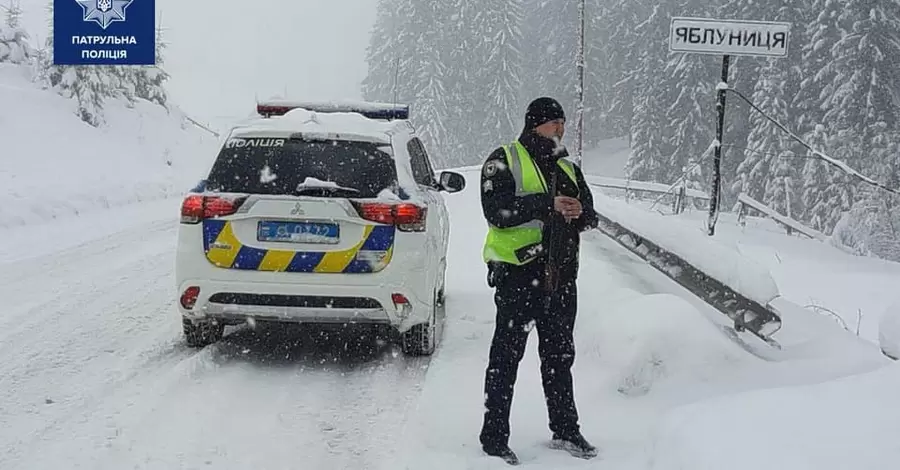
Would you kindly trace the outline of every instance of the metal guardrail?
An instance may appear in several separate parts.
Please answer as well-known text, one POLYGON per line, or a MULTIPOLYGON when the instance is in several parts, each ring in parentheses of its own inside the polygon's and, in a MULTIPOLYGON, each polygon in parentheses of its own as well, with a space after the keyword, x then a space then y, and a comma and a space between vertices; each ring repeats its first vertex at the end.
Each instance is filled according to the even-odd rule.
POLYGON ((743 225, 745 222, 746 212, 748 207, 753 209, 761 213, 782 225, 790 236, 795 231, 804 235, 811 239, 820 241, 824 241, 828 238, 819 231, 810 228, 795 220, 780 214, 770 207, 754 199, 745 193, 741 193, 738 198, 738 204, 739 222, 743 225))
MULTIPOLYGON (((676 194, 671 185, 659 183, 611 177, 586 175, 585 176, 587 183, 593 186, 629 191, 635 191, 652 193, 657 194, 676 194)), ((685 189, 684 196, 692 199, 709 200, 710 196, 706 192, 689 188, 685 189)))
POLYGON ((734 329, 739 332, 748 331, 773 347, 780 348, 777 342, 772 339, 772 335, 781 329, 782 323, 781 317, 773 310, 745 296, 697 268, 684 259, 626 228, 598 212, 599 222, 598 229, 633 253, 645 260, 653 267, 714 308, 729 317, 734 323, 734 329))

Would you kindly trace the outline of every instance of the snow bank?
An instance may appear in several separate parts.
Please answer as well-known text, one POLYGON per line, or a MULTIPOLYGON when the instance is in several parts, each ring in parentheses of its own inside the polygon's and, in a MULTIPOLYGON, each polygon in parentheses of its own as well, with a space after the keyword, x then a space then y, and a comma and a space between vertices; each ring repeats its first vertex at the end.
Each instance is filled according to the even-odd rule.
POLYGON ((600 364, 602 369, 614 372, 617 393, 631 397, 662 393, 666 390, 676 393, 688 384, 708 383, 721 378, 721 371, 732 370, 739 363, 753 359, 728 339, 691 304, 676 295, 664 293, 653 293, 609 303, 603 310, 602 315, 593 314, 586 306, 576 333, 580 350, 589 351, 589 356, 597 356, 604 364, 600 364))
MULTIPOLYGON (((795 235, 787 235, 784 229, 771 219, 752 216, 747 217, 745 226, 738 225, 736 213, 721 213, 714 240, 766 267, 774 278, 781 295, 808 311, 824 318, 833 325, 846 325, 850 332, 876 345, 879 341, 880 323, 897 300, 896 287, 900 281, 900 263, 869 257, 855 256, 830 245, 795 235)), ((677 216, 667 216, 665 221, 678 220, 687 225, 704 226, 707 214, 702 211, 689 211, 677 216)), ((641 201, 631 201, 632 207, 646 206, 641 201)), ((784 338, 783 330, 778 336, 784 338)), ((698 233, 697 237, 706 237, 698 233)))
POLYGON ((701 470, 754 470, 765 468, 832 470, 885 468, 889 463, 900 461, 900 408, 896 407, 896 390, 900 389, 900 364, 893 364, 868 373, 815 385, 757 391, 703 402, 678 408, 668 413, 656 430, 650 468, 654 470, 684 469, 701 470))
POLYGON ((662 216, 611 198, 597 192, 594 199, 594 207, 598 212, 631 231, 653 242, 662 248, 684 259, 703 272, 734 290, 764 306, 779 295, 778 288, 768 269, 709 237, 699 227, 693 227, 676 218, 662 216))
POLYGON ((0 156, 0 228, 29 225, 53 219, 131 203, 179 196, 199 180, 215 156, 218 145, 218 138, 185 122, 176 107, 172 111, 141 101, 131 110, 122 103, 112 101, 105 103, 106 127, 93 128, 75 116, 76 103, 40 87, 29 80, 29 68, 0 63, 0 142, 4 143, 0 156))

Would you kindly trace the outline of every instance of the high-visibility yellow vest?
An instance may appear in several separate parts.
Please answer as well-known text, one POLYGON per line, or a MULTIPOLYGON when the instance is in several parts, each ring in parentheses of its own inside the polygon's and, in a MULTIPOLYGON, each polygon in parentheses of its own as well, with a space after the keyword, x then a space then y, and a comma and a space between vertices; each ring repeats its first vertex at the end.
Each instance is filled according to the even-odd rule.
MULTIPOLYGON (((540 253, 544 222, 537 220, 531 220, 520 225, 507 228, 500 228, 490 224, 483 250, 483 258, 485 262, 495 261, 518 265, 524 265, 534 260, 540 253)), ((515 196, 521 196, 545 193, 549 191, 545 179, 525 147, 518 140, 504 147, 507 165, 515 181, 515 196)), ((577 180, 573 163, 560 158, 557 163, 577 186, 577 180)))

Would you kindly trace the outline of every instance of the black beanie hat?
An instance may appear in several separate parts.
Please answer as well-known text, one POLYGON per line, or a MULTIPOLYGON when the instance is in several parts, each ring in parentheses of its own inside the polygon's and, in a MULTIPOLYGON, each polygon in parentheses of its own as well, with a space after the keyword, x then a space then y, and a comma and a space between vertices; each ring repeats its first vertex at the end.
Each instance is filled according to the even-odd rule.
POLYGON ((525 126, 526 130, 530 130, 550 121, 558 119, 565 119, 565 114, 563 109, 559 102, 552 98, 546 97, 541 97, 531 102, 528 107, 525 119, 525 126))

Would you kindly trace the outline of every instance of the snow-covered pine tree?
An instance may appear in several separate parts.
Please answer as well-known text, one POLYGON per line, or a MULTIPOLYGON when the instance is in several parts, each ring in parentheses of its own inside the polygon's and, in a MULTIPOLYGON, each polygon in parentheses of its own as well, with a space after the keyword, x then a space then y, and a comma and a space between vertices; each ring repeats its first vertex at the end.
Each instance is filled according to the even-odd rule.
POLYGON ((473 52, 483 39, 481 34, 472 35, 467 23, 473 17, 479 14, 480 4, 463 0, 445 0, 441 5, 442 17, 434 27, 441 30, 440 44, 435 44, 436 52, 444 65, 442 75, 445 107, 442 111, 442 124, 448 134, 444 146, 446 164, 459 165, 478 164, 485 156, 481 147, 474 146, 470 136, 480 123, 479 117, 484 111, 486 104, 478 101, 479 98, 472 93, 472 85, 477 67, 473 59, 473 52))
MULTIPOLYGON (((813 156, 807 156, 804 160, 804 164, 801 175, 802 185, 801 199, 805 212, 801 219, 813 228, 824 232, 828 232, 829 220, 837 220, 840 216, 840 211, 836 214, 831 213, 835 208, 842 209, 847 209, 840 199, 840 195, 828 190, 838 187, 833 184, 835 176, 839 176, 836 170, 823 161, 813 156)), ((828 148, 827 136, 824 125, 817 125, 812 132, 808 133, 805 140, 814 148, 821 149, 828 148)))
POLYGON ((900 127, 900 77, 897 73, 900 62, 900 0, 889 0, 873 5, 870 1, 850 0, 839 15, 838 24, 846 32, 832 49, 833 55, 832 70, 835 71, 833 93, 825 105, 829 108, 825 119, 838 126, 839 132, 861 144, 859 148, 853 149, 862 159, 856 167, 864 172, 879 165, 887 158, 899 158, 878 152, 886 146, 878 142, 884 134, 894 134, 900 127))
POLYGON ((16 64, 23 64, 27 63, 35 58, 36 52, 29 42, 29 36, 25 30, 20 26, 20 19, 23 12, 21 8, 16 0, 11 0, 7 6, 0 6, 4 10, 5 16, 4 23, 0 25, 0 62, 4 62, 16 64))
POLYGON ((46 64, 47 70, 46 74, 50 87, 62 96, 73 99, 77 102, 76 115, 85 122, 97 128, 106 122, 103 113, 104 103, 107 98, 123 97, 121 80, 113 71, 113 67, 53 65, 52 60, 53 34, 52 20, 53 14, 53 1, 49 1, 48 5, 50 28, 46 44, 51 53, 46 64))
MULTIPOLYGON (((834 241, 852 249, 860 255, 870 255, 892 261, 900 261, 900 197, 872 186, 865 186, 860 191, 861 197, 837 223, 831 236, 834 241)), ((900 182, 896 160, 886 162, 885 171, 892 175, 883 181, 887 186, 896 188, 900 182)), ((900 151, 900 146, 892 144, 892 150, 896 152, 900 151)), ((889 142, 897 142, 897 136, 892 136, 889 142)))
POLYGON ((379 0, 376 9, 376 17, 366 52, 366 60, 368 69, 367 76, 363 79, 361 90, 364 99, 372 101, 389 102, 393 101, 394 91, 400 89, 394 78, 399 76, 397 68, 399 57, 397 53, 401 18, 398 10, 411 2, 407 0, 379 0))
POLYGON ((523 20, 522 5, 521 0, 485 0, 480 3, 481 13, 465 23, 472 35, 481 34, 486 40, 478 45, 472 53, 475 67, 473 80, 471 84, 472 94, 478 101, 484 112, 476 122, 477 128, 472 130, 474 141, 482 153, 517 137, 522 127, 524 112, 515 110, 524 108, 520 100, 521 81, 522 39, 521 25, 523 20))
MULTIPOLYGON (((767 204, 772 203, 765 196, 777 197, 774 192, 770 193, 767 189, 777 159, 783 158, 791 146, 787 135, 761 114, 755 113, 750 117, 751 129, 743 159, 737 170, 737 174, 732 189, 736 194, 742 193, 767 204)), ((751 99, 757 106, 777 121, 783 123, 787 121, 788 110, 783 91, 786 81, 784 69, 780 67, 776 59, 769 59, 755 88, 751 99)))
MULTIPOLYGON (((870 1, 850 0, 839 13, 837 23, 843 33, 832 49, 832 61, 823 69, 834 77, 830 95, 826 101, 826 121, 836 129, 832 155, 864 173, 885 183, 895 181, 900 157, 897 152, 900 134, 900 78, 896 73, 900 60, 900 0, 889 0, 874 4, 870 1)), ((866 189, 854 206, 875 207, 886 194, 866 189)), ((882 211, 880 216, 887 217, 890 211, 882 211)))
POLYGON ((131 81, 133 84, 133 95, 164 107, 167 107, 168 94, 163 86, 170 76, 161 68, 164 62, 163 52, 168 45, 163 36, 164 29, 162 26, 162 16, 160 13, 159 18, 159 23, 156 28, 155 39, 155 65, 128 67, 131 74, 131 81))
MULTIPOLYGON (((800 218, 804 210, 801 197, 802 185, 798 178, 803 162, 795 157, 798 152, 806 152, 790 136, 754 110, 750 118, 751 128, 748 138, 744 161, 737 169, 736 181, 741 183, 740 190, 768 205, 783 215, 800 218)), ((759 71, 759 79, 754 89, 753 100, 768 115, 784 125, 790 126, 793 113, 790 104, 799 89, 801 74, 797 65, 802 57, 802 50, 796 48, 789 50, 788 58, 764 60, 764 65, 759 71)), ((784 21, 796 24, 803 19, 802 4, 778 6, 772 17, 774 21, 784 21)))
MULTIPOLYGON (((805 6, 806 20, 794 25, 792 51, 801 50, 798 69, 802 72, 792 78, 797 84, 792 101, 792 118, 790 124, 793 130, 816 149, 829 150, 829 130, 833 130, 825 120, 825 101, 831 92, 834 69, 828 67, 831 62, 831 49, 841 35, 837 25, 838 14, 843 8, 842 2, 835 0, 807 0, 805 6)), ((848 180, 833 167, 813 157, 803 159, 802 178, 802 212, 796 218, 823 232, 828 233, 840 217, 841 213, 849 208, 848 180)))
POLYGON ((666 65, 667 49, 663 40, 658 39, 661 31, 665 31, 670 23, 671 14, 663 5, 657 4, 652 7, 648 17, 635 26, 636 35, 648 39, 638 44, 636 51, 638 55, 637 67, 631 75, 634 86, 634 112, 631 128, 631 151, 624 171, 628 178, 642 181, 661 182, 669 182, 667 176, 671 173, 668 159, 673 150, 669 136, 665 113, 667 105, 665 87, 660 76, 661 71, 666 65))
MULTIPOLYGON (((665 67, 659 74, 659 80, 665 92, 665 116, 671 131, 672 151, 666 156, 665 173, 659 176, 659 181, 667 183, 673 182, 684 175, 684 169, 696 167, 700 172, 693 171, 685 175, 689 187, 708 190, 710 186, 712 154, 707 152, 715 138, 717 84, 721 68, 721 59, 712 56, 680 53, 670 55, 665 67)), ((700 0, 680 0, 670 5, 669 15, 704 16, 709 7, 707 2, 700 0)), ((659 34, 663 38, 667 38, 668 34, 659 34)))
POLYGON ((428 2, 421 0, 383 0, 378 5, 376 21, 367 52, 368 74, 363 83, 363 97, 368 100, 409 104, 411 108, 411 121, 419 130, 426 147, 438 166, 462 165, 461 155, 454 150, 453 139, 446 126, 450 112, 447 102, 447 88, 444 83, 448 65, 445 44, 446 30, 439 26, 452 14, 449 2, 428 2))
POLYGON ((425 146, 432 159, 442 166, 465 164, 456 152, 447 152, 448 146, 452 146, 447 126, 449 109, 445 84, 447 69, 445 58, 444 37, 445 31, 436 26, 449 14, 447 2, 432 2, 418 5, 417 19, 413 23, 413 30, 422 32, 420 36, 421 40, 415 43, 415 55, 410 72, 411 88, 414 92, 414 116, 412 120, 416 125, 425 146))
POLYGON ((832 48, 842 35, 837 23, 838 16, 844 5, 842 0, 808 0, 809 17, 807 22, 795 25, 794 32, 793 50, 799 49, 801 56, 798 69, 802 70, 797 91, 792 102, 795 113, 792 123, 800 136, 819 132, 817 127, 824 124, 824 98, 830 95, 833 85, 833 74, 837 71, 832 67, 827 67, 832 61, 832 48), (797 41, 797 35, 801 40, 797 41))
MULTIPOLYGON (((727 95, 726 113, 721 166, 723 185, 722 189, 723 207, 730 207, 736 200, 738 194, 733 190, 738 179, 737 170, 743 159, 751 128, 750 118, 755 111, 739 101, 732 95, 727 95)), ((714 17, 738 20, 774 20, 775 5, 762 2, 750 2, 746 0, 729 0, 716 7, 712 7, 714 17)), ((730 60, 729 75, 729 86, 740 91, 747 96, 751 95, 759 79, 761 70, 766 62, 755 57, 732 56, 730 60)))
POLYGON ((638 26, 650 16, 652 6, 648 0, 615 0, 610 2, 602 2, 597 6, 592 29, 606 31, 600 45, 603 49, 603 62, 590 63, 591 67, 604 70, 603 79, 607 81, 607 85, 604 89, 609 95, 606 104, 603 134, 618 137, 625 136, 630 138, 636 95, 641 92, 636 86, 640 55, 634 52, 640 50, 647 39, 638 35, 638 26))
POLYGON ((668 157, 667 174, 661 175, 662 182, 673 182, 682 176, 682 169, 697 166, 701 169, 700 173, 692 172, 688 177, 688 186, 697 189, 709 189, 712 155, 707 152, 715 138, 716 94, 715 90, 717 61, 708 56, 678 54, 669 61, 663 73, 668 89, 673 92, 667 96, 669 106, 666 111, 667 120, 671 123, 674 148, 668 157))
MULTIPOLYGON (((585 30, 584 53, 585 66, 584 73, 584 148, 589 149, 597 145, 600 140, 622 136, 610 128, 608 111, 610 107, 612 89, 615 84, 616 70, 609 66, 610 42, 610 30, 603 28, 602 10, 606 5, 606 0, 585 0, 585 30)), ((572 136, 574 140, 576 108, 572 107, 571 117, 572 136)), ((575 89, 577 94, 577 68, 574 60, 571 67, 575 69, 575 89)), ((578 16, 572 25, 578 30, 578 16)))
POLYGON ((775 157, 771 164, 770 170, 771 174, 766 184, 763 200, 770 207, 779 213, 792 218, 797 218, 802 208, 802 186, 797 169, 797 156, 789 149, 783 151, 775 157))
POLYGON ((19 0, 9 0, 8 5, 0 5, 0 10, 3 10, 5 14, 4 22, 7 27, 12 29, 16 29, 20 27, 21 18, 23 11, 18 1, 19 0))
MULTIPOLYGON (((549 96, 558 100, 566 110, 570 110, 569 114, 574 116, 577 95, 576 91, 577 79, 575 66, 577 42, 577 5, 576 1, 540 0, 524 0, 523 7, 525 12, 523 21, 525 33, 522 40, 523 82, 524 95, 521 100, 526 104, 537 97, 549 96)), ((519 115, 524 115, 524 108, 517 110, 519 115)))

